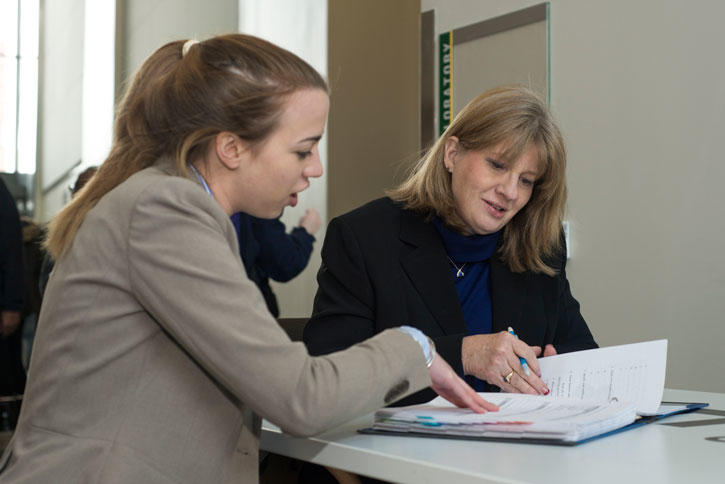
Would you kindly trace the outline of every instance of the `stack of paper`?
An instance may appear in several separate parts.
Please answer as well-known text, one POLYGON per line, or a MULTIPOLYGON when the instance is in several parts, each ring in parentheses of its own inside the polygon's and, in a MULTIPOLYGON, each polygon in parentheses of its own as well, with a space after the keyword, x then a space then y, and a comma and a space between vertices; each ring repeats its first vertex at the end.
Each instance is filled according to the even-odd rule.
POLYGON ((500 411, 483 414, 476 414, 469 410, 459 409, 443 399, 435 399, 430 404, 399 408, 388 408, 376 412, 374 429, 401 432, 418 432, 432 434, 458 436, 539 439, 548 439, 575 442, 618 428, 633 422, 636 416, 635 406, 631 403, 589 403, 563 398, 550 398, 541 396, 517 394, 482 393, 482 397, 500 406, 500 411))
POLYGON ((656 415, 660 412, 688 411, 695 407, 684 406, 680 409, 660 409, 660 403, 664 386, 667 345, 666 339, 648 342, 589 350, 539 359, 543 380, 552 391, 548 396, 496 393, 482 393, 482 397, 500 406, 500 411, 477 414, 468 409, 460 409, 439 397, 424 405, 382 409, 376 413, 372 432, 419 434, 477 438, 516 439, 562 443, 577 443, 622 428, 634 422, 638 415, 656 415))

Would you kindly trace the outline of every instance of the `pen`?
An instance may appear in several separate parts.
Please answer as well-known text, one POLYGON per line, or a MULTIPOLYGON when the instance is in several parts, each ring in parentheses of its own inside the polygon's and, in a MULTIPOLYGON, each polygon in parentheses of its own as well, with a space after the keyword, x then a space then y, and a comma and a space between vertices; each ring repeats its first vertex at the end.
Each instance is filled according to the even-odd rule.
MULTIPOLYGON (((530 371, 528 365, 524 357, 519 356, 520 363, 524 371, 527 376, 530 375, 530 371)), ((512 335, 516 337, 518 340, 518 337, 511 326, 508 327, 508 332, 512 335)))

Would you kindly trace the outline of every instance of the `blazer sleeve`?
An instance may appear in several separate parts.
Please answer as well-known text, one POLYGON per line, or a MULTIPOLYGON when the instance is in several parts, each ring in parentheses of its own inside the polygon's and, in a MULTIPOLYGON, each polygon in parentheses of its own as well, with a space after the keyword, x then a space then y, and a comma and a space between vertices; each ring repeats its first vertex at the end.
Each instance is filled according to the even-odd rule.
POLYGON ((371 337, 378 332, 375 322, 375 296, 366 271, 363 253, 353 232, 343 219, 337 218, 332 220, 328 226, 321 253, 322 261, 317 277, 318 287, 313 306, 313 313, 304 330, 303 339, 311 354, 316 355, 326 354, 343 349, 371 337))
POLYGON ((218 383, 255 412, 277 424, 286 432, 296 435, 311 435, 382 406, 430 384, 423 354, 416 342, 402 332, 390 330, 345 351, 322 357, 310 357, 303 343, 293 343, 269 313, 256 286, 243 275, 240 258, 235 253, 233 229, 230 222, 208 195, 196 187, 183 189, 174 186, 167 190, 157 187, 153 190, 146 190, 137 201, 130 220, 127 261, 133 294, 144 308, 173 339, 218 383))
POLYGON ((299 227, 295 228, 288 234, 284 224, 276 218, 271 220, 252 218, 252 228, 254 235, 260 246, 260 250, 255 262, 258 268, 262 270, 265 275, 278 282, 287 282, 303 271, 309 261, 315 239, 303 228, 299 227))
POLYGON ((562 254, 560 261, 560 267, 558 277, 558 309, 559 319, 552 342, 558 353, 564 353, 594 348, 598 347, 580 311, 580 304, 572 295, 569 282, 566 275, 566 257, 562 254))

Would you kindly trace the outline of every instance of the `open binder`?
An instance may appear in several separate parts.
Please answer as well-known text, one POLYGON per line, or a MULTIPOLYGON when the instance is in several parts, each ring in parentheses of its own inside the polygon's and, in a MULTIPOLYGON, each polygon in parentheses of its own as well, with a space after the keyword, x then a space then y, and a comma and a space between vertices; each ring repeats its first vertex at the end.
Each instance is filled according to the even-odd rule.
MULTIPOLYGON (((663 402, 660 413, 649 415, 636 415, 631 405, 623 405, 618 403, 589 405, 578 402, 566 402, 562 400, 549 400, 549 410, 558 411, 559 415, 569 412, 572 416, 562 421, 554 419, 546 421, 534 422, 502 418, 498 421, 453 423, 449 419, 441 418, 441 410, 447 408, 441 405, 418 405, 377 412, 374 426, 359 430, 359 433, 407 436, 546 444, 571 446, 642 426, 672 415, 690 412, 706 407, 708 403, 693 403, 672 405, 663 402)), ((502 394, 482 394, 487 399, 501 405, 503 410, 506 400, 516 400, 527 399, 544 401, 547 397, 520 395, 509 395, 498 399, 502 394)))
POLYGON ((689 412, 705 407, 708 403, 660 403, 664 386, 667 340, 649 342, 589 350, 539 359, 543 379, 552 392, 549 396, 496 393, 483 393, 482 397, 500 406, 500 411, 477 414, 468 409, 460 409, 439 397, 426 404, 395 408, 385 408, 376 412, 374 425, 359 432, 380 434, 567 445, 574 445, 651 423, 672 415, 689 412))

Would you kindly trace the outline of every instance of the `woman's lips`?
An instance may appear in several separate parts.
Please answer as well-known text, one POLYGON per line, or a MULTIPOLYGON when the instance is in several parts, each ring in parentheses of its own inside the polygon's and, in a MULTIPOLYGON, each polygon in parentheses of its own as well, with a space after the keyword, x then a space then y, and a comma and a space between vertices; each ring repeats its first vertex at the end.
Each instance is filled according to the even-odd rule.
POLYGON ((290 195, 288 203, 290 206, 294 207, 297 205, 298 201, 298 197, 299 193, 305 190, 309 187, 309 182, 305 182, 304 186, 303 186, 295 192, 291 194, 290 195))
POLYGON ((505 208, 501 206, 486 200, 483 201, 487 204, 487 209, 489 214, 494 217, 499 219, 504 217, 506 212, 505 208))

